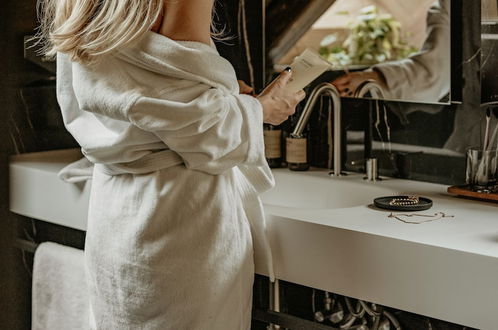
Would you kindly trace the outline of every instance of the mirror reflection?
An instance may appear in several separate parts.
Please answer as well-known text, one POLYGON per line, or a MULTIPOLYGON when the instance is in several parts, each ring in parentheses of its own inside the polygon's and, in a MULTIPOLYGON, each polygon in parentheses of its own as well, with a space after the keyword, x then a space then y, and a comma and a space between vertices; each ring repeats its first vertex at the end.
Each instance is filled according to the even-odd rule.
POLYGON ((383 87, 385 99, 424 103, 446 103, 450 101, 451 68, 450 39, 450 0, 425 0, 417 1, 381 0, 336 0, 314 23, 287 52, 273 61, 280 66, 288 64, 296 56, 306 49, 312 49, 331 62, 333 74, 332 82, 338 89, 343 97, 353 97, 358 87, 367 80, 373 80, 383 87))

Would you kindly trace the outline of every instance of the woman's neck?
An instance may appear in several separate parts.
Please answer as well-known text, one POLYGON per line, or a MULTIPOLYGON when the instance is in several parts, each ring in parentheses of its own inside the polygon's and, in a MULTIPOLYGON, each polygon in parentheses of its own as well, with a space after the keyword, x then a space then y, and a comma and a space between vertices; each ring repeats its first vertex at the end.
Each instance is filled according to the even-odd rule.
POLYGON ((211 41, 211 33, 210 29, 212 17, 213 4, 214 0, 165 0, 165 14, 158 32, 159 33, 174 40, 179 40, 198 41, 210 45, 211 41))

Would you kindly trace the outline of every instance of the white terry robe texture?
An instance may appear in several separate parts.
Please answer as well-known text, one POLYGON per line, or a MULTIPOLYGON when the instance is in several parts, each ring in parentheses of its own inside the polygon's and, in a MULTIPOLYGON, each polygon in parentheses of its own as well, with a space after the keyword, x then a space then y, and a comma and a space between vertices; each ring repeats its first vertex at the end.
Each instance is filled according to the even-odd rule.
POLYGON ((98 329, 249 329, 254 268, 253 250, 257 250, 263 267, 273 277, 270 248, 265 233, 264 215, 258 194, 273 186, 273 178, 264 158, 261 105, 252 97, 239 94, 235 73, 231 65, 218 55, 215 48, 196 42, 177 42, 149 31, 136 45, 118 53, 93 66, 87 66, 70 62, 65 55, 58 54, 58 98, 66 126, 81 146, 86 157, 96 164, 93 175, 85 251, 87 275, 94 325, 98 329), (133 162, 136 167, 142 160, 169 148, 181 157, 183 164, 139 174, 108 175, 104 170, 109 165, 133 162))

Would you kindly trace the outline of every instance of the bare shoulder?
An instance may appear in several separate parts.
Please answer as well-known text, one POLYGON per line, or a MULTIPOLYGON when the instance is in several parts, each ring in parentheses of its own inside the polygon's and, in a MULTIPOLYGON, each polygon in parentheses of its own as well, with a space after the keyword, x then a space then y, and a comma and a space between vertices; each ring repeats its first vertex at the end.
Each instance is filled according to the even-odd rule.
POLYGON ((158 32, 174 40, 184 40, 201 42, 210 45, 211 39, 210 33, 213 5, 213 0, 184 0, 180 1, 165 1, 165 14, 160 28, 158 32))

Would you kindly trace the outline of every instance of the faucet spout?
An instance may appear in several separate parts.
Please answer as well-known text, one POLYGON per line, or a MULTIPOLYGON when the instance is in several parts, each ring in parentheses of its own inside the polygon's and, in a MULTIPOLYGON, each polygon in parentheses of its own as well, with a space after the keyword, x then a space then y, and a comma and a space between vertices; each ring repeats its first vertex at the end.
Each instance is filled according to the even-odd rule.
POLYGON ((377 99, 385 99, 384 94, 384 92, 381 86, 374 80, 370 79, 361 83, 356 89, 354 93, 354 97, 357 98, 362 98, 366 96, 368 94, 370 94, 372 98, 377 99))
MULTIPOLYGON (((366 178, 370 181, 376 181, 378 178, 378 172, 377 159, 372 156, 373 133, 372 130, 374 126, 378 134, 381 138, 379 127, 380 123, 380 114, 378 109, 378 105, 376 102, 376 110, 377 117, 374 123, 372 108, 368 113, 368 118, 365 130, 364 153, 366 168, 366 178)), ((354 98, 363 98, 368 95, 375 100, 384 99, 384 92, 380 84, 374 80, 366 80, 359 85, 354 92, 354 98)), ((390 129, 385 116, 388 139, 390 140, 390 129)))
POLYGON ((333 134, 333 176, 340 176, 342 170, 341 147, 341 100, 340 95, 336 87, 329 83, 323 83, 314 88, 306 103, 294 130, 290 135, 294 137, 301 137, 315 105, 321 95, 329 95, 332 99, 333 123, 334 127, 333 134))

